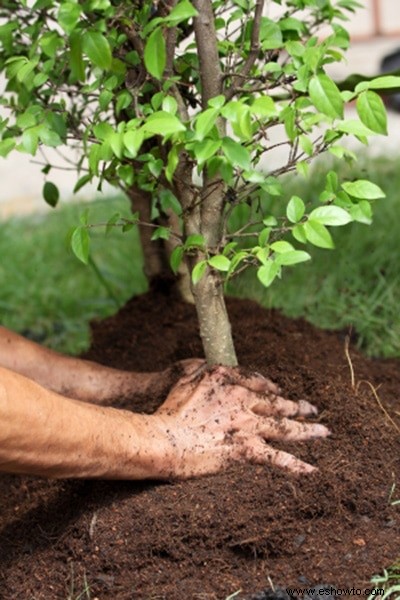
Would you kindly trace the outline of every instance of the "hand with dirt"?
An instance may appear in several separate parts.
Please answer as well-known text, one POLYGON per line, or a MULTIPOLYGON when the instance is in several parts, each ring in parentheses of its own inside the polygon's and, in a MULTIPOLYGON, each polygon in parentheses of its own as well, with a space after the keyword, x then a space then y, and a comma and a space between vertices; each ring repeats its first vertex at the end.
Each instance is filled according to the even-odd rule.
POLYGON ((258 374, 247 376, 234 369, 217 366, 208 372, 203 364, 190 375, 182 378, 172 390, 164 403, 154 416, 161 420, 170 438, 170 452, 165 455, 165 473, 161 472, 160 477, 185 478, 218 472, 233 462, 246 462, 275 465, 296 473, 306 473, 314 471, 314 467, 283 451, 274 449, 268 442, 279 441, 299 441, 329 436, 329 430, 321 424, 299 422, 290 418, 315 416, 318 410, 307 401, 293 402, 282 398, 276 385, 258 374))

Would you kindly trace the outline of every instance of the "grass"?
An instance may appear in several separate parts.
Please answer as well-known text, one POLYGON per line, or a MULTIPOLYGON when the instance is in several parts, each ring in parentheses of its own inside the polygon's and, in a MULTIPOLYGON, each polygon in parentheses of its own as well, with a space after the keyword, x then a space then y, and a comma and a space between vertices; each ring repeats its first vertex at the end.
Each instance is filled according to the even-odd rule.
MULTIPOLYGON (((43 215, 17 218, 0 223, 0 321, 5 325, 64 352, 81 352, 88 344, 88 320, 111 314, 131 296, 146 290, 146 282, 142 272, 142 258, 136 229, 124 234, 117 230, 105 238, 103 229, 92 230, 92 255, 95 266, 84 266, 73 256, 66 243, 67 231, 78 222, 84 207, 70 203, 43 215), (96 265, 101 275, 96 274, 96 265)), ((229 294, 255 299, 268 308, 278 308, 291 317, 303 316, 321 328, 354 328, 360 345, 370 356, 400 356, 400 314, 398 308, 400 293, 400 238, 398 225, 400 210, 400 158, 390 159, 383 157, 363 162, 355 171, 344 164, 334 166, 343 178, 368 178, 382 187, 388 196, 385 200, 376 201, 374 208, 374 223, 371 227, 355 223, 333 231, 336 247, 335 252, 311 247, 312 261, 285 270, 282 279, 266 290, 258 282, 254 273, 248 272, 229 285, 229 294)), ((291 177, 285 181, 285 192, 287 199, 294 193, 312 202, 322 189, 325 173, 331 166, 321 161, 314 170, 310 183, 299 177, 291 177)), ((116 211, 129 215, 128 203, 122 199, 109 199, 90 203, 89 223, 103 222, 116 211)), ((277 215, 282 214, 286 203, 284 199, 271 205, 272 212, 277 215)))
MULTIPOLYGON (((29 337, 64 352, 75 353, 83 351, 89 344, 89 321, 94 318, 101 318, 113 313, 133 295, 145 291, 147 284, 142 272, 142 257, 138 240, 138 233, 135 229, 123 234, 119 231, 112 231, 105 240, 104 228, 92 230, 91 252, 94 262, 88 267, 79 262, 69 249, 67 241, 68 232, 72 226, 79 224, 79 217, 83 210, 82 205, 69 204, 46 213, 28 217, 14 218, 0 223, 0 323, 29 337)), ((116 211, 129 215, 128 202, 120 198, 92 202, 90 206, 89 218, 92 223, 103 222, 116 211)))

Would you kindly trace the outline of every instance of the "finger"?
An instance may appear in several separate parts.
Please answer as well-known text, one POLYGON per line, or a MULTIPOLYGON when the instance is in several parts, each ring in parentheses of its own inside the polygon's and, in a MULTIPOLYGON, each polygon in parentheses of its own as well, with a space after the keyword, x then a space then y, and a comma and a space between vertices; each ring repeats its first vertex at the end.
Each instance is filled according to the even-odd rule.
POLYGON ((260 416, 274 416, 272 415, 289 417, 300 416, 314 416, 318 414, 318 410, 315 406, 304 400, 297 402, 287 400, 279 396, 272 398, 267 398, 263 400, 259 400, 251 409, 254 413, 260 416))
POLYGON ((196 358, 192 359, 187 359, 183 360, 178 363, 182 368, 185 376, 191 376, 196 374, 199 370, 203 370, 206 365, 206 361, 203 359, 199 359, 196 358))
POLYGON ((199 359, 199 364, 195 365, 187 371, 184 366, 185 374, 179 378, 173 389, 177 387, 190 385, 191 383, 194 387, 198 383, 199 379, 206 373, 207 366, 206 361, 202 361, 199 359))
POLYGON ((257 437, 246 439, 245 445, 246 444, 244 456, 244 460, 257 464, 270 464, 287 470, 293 473, 300 474, 312 473, 318 470, 317 468, 305 462, 286 452, 274 449, 257 437))
POLYGON ((259 373, 254 373, 250 379, 252 380, 250 389, 254 389, 254 391, 265 392, 274 394, 278 396, 281 392, 280 387, 269 379, 265 377, 259 373))
POLYGON ((294 441, 302 441, 315 438, 326 437, 331 434, 330 433, 329 429, 323 425, 316 423, 309 424, 307 423, 302 423, 285 418, 279 419, 270 418, 270 419, 261 420, 257 425, 257 433, 265 439, 279 441, 277 440, 294 441))
POLYGON ((252 391, 262 393, 272 394, 276 395, 280 393, 280 389, 277 385, 267 378, 258 373, 247 374, 240 371, 240 369, 230 367, 218 366, 213 371, 218 376, 224 376, 228 378, 230 383, 235 383, 252 391))

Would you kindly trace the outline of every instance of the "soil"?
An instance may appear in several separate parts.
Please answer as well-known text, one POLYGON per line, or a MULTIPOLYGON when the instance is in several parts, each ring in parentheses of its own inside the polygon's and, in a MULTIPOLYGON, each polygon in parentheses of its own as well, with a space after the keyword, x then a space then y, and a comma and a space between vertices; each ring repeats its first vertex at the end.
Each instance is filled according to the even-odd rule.
MULTIPOLYGON (((9 600, 97 599, 138 600, 222 600, 240 590, 235 599, 273 597, 261 592, 273 585, 285 588, 324 584, 366 590, 373 575, 394 563, 400 554, 400 508, 392 503, 400 491, 392 488, 400 479, 400 451, 399 426, 400 370, 398 361, 369 360, 350 347, 351 361, 358 387, 357 392, 352 389, 350 364, 346 356, 344 334, 320 331, 303 320, 290 320, 275 311, 267 311, 249 301, 231 299, 227 302, 241 365, 265 374, 280 385, 286 397, 296 400, 304 398, 319 406, 319 419, 334 431, 330 439, 281 446, 319 467, 319 473, 299 478, 270 467, 236 465, 223 474, 179 483, 72 481, 47 481, 36 478, 5 476, 0 477, 0 597, 9 600), (378 389, 376 397, 367 381, 378 389)), ((202 354, 193 307, 177 302, 168 290, 159 289, 130 301, 117 315, 93 326, 93 343, 87 357, 115 367, 138 370, 162 369, 177 360, 202 354)), ((132 397, 130 405, 134 410, 151 412, 163 398, 132 397)))

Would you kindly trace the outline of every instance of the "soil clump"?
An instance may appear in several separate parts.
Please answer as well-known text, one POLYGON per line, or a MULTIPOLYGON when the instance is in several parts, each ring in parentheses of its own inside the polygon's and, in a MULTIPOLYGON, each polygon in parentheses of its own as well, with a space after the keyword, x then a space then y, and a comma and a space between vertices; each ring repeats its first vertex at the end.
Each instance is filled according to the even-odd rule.
MULTIPOLYGON (((302 320, 291 320, 247 300, 228 299, 228 306, 240 365, 259 372, 277 382, 288 400, 306 399, 319 407, 319 419, 334 432, 330 439, 280 445, 284 449, 319 467, 318 474, 297 478, 275 468, 237 465, 224 474, 180 483, 75 481, 47 481, 36 478, 0 476, 0 597, 9 600, 74 600, 88 598, 102 600, 222 600, 240 589, 237 599, 256 597, 270 586, 303 588, 326 583, 342 588, 369 588, 371 576, 393 564, 400 554, 400 507, 391 503, 400 497, 400 440, 399 435, 400 361, 369 360, 350 348, 356 382, 365 381, 378 388, 378 401, 369 384, 359 383, 357 391, 352 389, 344 335, 321 331, 302 320)), ((181 359, 203 355, 194 308, 177 301, 166 288, 132 299, 117 315, 93 325, 93 344, 86 357, 117 368, 148 371, 160 370, 181 359)), ((163 398, 136 396, 123 403, 135 411, 152 412, 163 398)))

